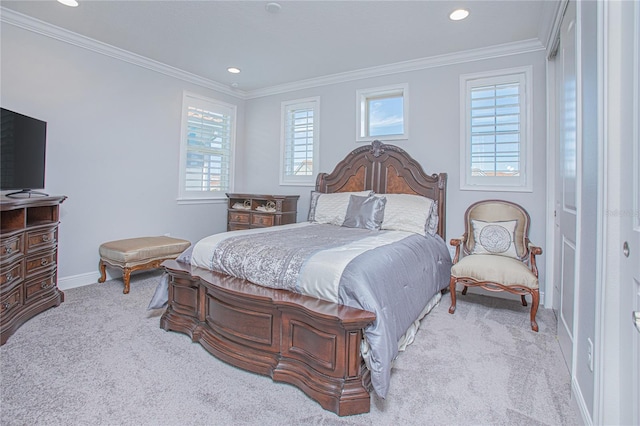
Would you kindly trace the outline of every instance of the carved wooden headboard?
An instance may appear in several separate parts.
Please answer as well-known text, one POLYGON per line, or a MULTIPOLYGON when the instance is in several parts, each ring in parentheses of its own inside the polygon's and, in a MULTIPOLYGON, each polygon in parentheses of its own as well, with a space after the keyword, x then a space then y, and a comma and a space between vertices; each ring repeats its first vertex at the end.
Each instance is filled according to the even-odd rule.
POLYGON ((397 146, 385 144, 376 140, 370 145, 359 147, 347 155, 335 168, 331 173, 319 173, 316 182, 316 191, 327 193, 370 190, 380 194, 391 193, 400 193, 421 195, 438 201, 438 208, 439 220, 437 233, 445 240, 446 220, 446 187, 447 173, 442 173, 429 175, 425 173, 421 165, 416 161, 405 151, 397 146))

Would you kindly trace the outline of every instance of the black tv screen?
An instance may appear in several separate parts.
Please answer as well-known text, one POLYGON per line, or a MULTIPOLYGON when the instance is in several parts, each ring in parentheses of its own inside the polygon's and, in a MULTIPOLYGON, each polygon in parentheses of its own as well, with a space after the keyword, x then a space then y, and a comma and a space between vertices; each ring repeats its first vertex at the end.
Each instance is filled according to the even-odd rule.
POLYGON ((1 107, 0 168, 0 190, 21 190, 44 189, 45 185, 45 171, 46 137, 47 123, 37 119, 5 109, 1 107))

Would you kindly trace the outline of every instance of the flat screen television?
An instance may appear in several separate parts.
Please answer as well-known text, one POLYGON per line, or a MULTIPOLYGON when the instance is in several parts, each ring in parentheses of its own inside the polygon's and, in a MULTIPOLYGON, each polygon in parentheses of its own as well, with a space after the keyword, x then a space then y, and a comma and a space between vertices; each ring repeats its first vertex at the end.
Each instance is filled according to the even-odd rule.
POLYGON ((47 122, 21 114, 1 107, 0 150, 0 191, 15 190, 19 191, 4 195, 17 197, 22 196, 30 196, 34 194, 47 195, 33 190, 45 188, 45 168, 46 146, 47 122))

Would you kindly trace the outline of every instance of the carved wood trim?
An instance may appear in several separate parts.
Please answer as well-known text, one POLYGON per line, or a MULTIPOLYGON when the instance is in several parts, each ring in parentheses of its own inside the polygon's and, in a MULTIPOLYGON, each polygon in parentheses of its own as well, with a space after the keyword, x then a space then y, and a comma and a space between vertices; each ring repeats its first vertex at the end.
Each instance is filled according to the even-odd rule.
POLYGON ((424 196, 438 201, 439 222, 437 232, 445 240, 446 226, 446 191, 447 173, 441 173, 428 175, 420 164, 401 148, 394 145, 385 144, 376 140, 370 145, 360 147, 354 150, 338 163, 331 173, 319 173, 316 182, 316 191, 328 193, 371 190, 378 194, 397 193, 406 193, 424 196))

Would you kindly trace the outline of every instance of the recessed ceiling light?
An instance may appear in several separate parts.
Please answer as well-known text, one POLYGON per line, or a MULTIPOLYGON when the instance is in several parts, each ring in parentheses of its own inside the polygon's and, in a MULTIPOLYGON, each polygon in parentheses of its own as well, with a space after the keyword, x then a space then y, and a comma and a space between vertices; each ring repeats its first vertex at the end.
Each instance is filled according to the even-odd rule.
POLYGON ((75 0, 58 0, 58 2, 67 6, 73 7, 77 7, 78 6, 78 2, 75 0))
POLYGON ((457 21, 462 20, 468 17, 469 15, 469 11, 464 9, 457 9, 452 12, 449 16, 450 20, 457 21))
POLYGON ((239 68, 235 67, 230 67, 226 70, 231 73, 236 74, 240 73, 241 71, 239 68))
POLYGON ((265 5, 266 12, 273 13, 273 14, 278 13, 281 9, 281 5, 278 3, 274 2, 270 2, 265 5))

